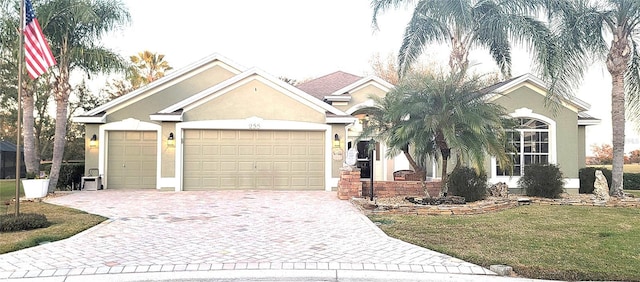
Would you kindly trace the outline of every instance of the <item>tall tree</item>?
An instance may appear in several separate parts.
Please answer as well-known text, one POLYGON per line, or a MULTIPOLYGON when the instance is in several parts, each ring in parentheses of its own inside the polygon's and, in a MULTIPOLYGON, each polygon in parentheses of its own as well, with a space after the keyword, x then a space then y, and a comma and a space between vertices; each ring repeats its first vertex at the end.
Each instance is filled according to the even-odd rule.
POLYGON ((588 67, 592 65, 593 60, 604 62, 608 71, 612 78, 611 103, 613 157, 611 195, 620 197, 624 196, 623 187, 623 176, 625 133, 625 123, 627 118, 636 122, 640 121, 640 53, 638 49, 640 39, 636 36, 640 31, 640 2, 633 0, 606 0, 596 1, 574 0, 550 0, 544 2, 547 4, 550 26, 558 28, 554 30, 557 47, 556 51, 551 54, 548 73, 553 79, 569 81, 575 84, 579 83, 588 67))
MULTIPOLYGON (((440 0, 419 0, 415 6, 412 18, 407 25, 398 56, 399 71, 400 75, 405 74, 411 66, 423 52, 426 46, 430 44, 448 44, 451 49, 449 61, 449 66, 452 72, 466 72, 469 67, 469 53, 472 48, 483 48, 487 50, 505 77, 511 77, 511 41, 526 43, 530 50, 536 58, 542 58, 546 55, 548 46, 548 30, 545 24, 528 14, 533 14, 539 6, 537 1, 530 1, 468 0, 462 1, 440 0)), ((371 0, 371 5, 373 9, 373 24, 377 28, 377 15, 389 9, 410 4, 415 2, 408 0, 371 0)))
POLYGON ((474 165, 478 170, 483 171, 483 165, 487 154, 495 156, 501 167, 511 167, 511 159, 505 146, 507 139, 506 131, 512 124, 505 109, 501 106, 487 101, 489 93, 481 91, 481 79, 468 79, 460 73, 454 75, 446 76, 427 74, 405 77, 400 84, 384 97, 377 99, 377 106, 369 113, 370 119, 368 128, 362 136, 377 134, 379 141, 387 143, 391 155, 396 155, 401 152, 410 156, 409 147, 416 158, 407 158, 416 171, 424 171, 425 164, 433 157, 441 162, 442 194, 448 193, 447 180, 448 162, 453 155, 460 160, 456 163, 468 162, 474 165))
POLYGON ((130 21, 130 14, 123 3, 117 0, 51 0, 40 3, 36 8, 43 31, 50 41, 50 45, 58 63, 53 69, 52 88, 54 98, 56 105, 55 132, 49 190, 53 190, 56 186, 64 153, 66 138, 69 98, 72 88, 69 77, 74 70, 88 74, 121 70, 125 68, 124 60, 116 53, 100 45, 100 40, 106 33, 122 27, 130 21))

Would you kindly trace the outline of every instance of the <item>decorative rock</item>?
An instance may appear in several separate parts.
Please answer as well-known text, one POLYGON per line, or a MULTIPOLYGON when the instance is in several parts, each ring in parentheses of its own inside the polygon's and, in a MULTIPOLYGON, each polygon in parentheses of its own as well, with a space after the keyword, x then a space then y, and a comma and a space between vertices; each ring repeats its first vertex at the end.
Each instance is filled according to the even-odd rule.
POLYGON ((532 203, 531 199, 527 198, 519 198, 517 199, 518 205, 530 205, 532 203))
POLYGON ((506 183, 502 182, 498 182, 490 187, 488 193, 488 194, 493 197, 508 197, 508 186, 506 183))
POLYGON ((596 179, 594 183, 594 187, 593 194, 595 195, 596 199, 597 200, 604 201, 608 201, 610 197, 609 194, 609 189, 606 177, 603 174, 601 170, 596 170, 595 175, 596 179))
POLYGON ((491 265, 490 268, 490 270, 496 273, 501 276, 511 276, 513 272, 513 271, 512 267, 505 265, 491 265))

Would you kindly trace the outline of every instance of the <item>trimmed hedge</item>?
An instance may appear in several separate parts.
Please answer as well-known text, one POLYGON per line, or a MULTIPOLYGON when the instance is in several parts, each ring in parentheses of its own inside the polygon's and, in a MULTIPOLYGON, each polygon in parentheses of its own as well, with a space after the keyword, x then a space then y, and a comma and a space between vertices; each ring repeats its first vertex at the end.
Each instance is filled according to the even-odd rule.
POLYGON ((518 181, 519 187, 524 188, 527 196, 534 196, 548 198, 559 198, 560 194, 564 192, 564 184, 563 175, 558 166, 551 164, 532 164, 525 167, 523 176, 518 181))
POLYGON ((623 188, 627 190, 640 190, 640 173, 624 173, 623 178, 623 188))
MULTIPOLYGON (((593 185, 595 181, 595 170, 601 170, 606 178, 609 187, 611 187, 612 176, 612 172, 608 169, 603 167, 587 167, 579 170, 579 174, 580 184, 579 193, 583 193, 588 194, 593 193, 594 188, 593 185)), ((640 173, 623 173, 623 188, 626 190, 640 190, 640 173)))
POLYGON ((10 214, 0 215, 0 232, 11 232, 29 230, 47 227, 51 225, 51 224, 43 214, 26 213, 22 213, 17 216, 10 214))

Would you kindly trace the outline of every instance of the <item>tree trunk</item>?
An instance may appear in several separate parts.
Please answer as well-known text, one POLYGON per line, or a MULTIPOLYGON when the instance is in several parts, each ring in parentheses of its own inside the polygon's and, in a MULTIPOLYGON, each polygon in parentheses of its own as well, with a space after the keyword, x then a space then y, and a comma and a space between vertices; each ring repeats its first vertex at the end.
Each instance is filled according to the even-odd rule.
POLYGON ((56 80, 55 87, 56 116, 52 163, 50 173, 49 193, 50 192, 54 191, 57 185, 58 180, 65 149, 66 139, 67 111, 69 102, 70 86, 68 82, 68 73, 61 70, 59 76, 56 80))
POLYGON ((611 92, 612 104, 611 116, 612 118, 612 138, 613 152, 612 175, 612 184, 610 190, 610 196, 622 197, 624 195, 623 190, 623 174, 624 156, 625 134, 625 104, 624 77, 630 57, 631 51, 628 42, 628 38, 623 27, 619 27, 614 32, 614 36, 610 50, 606 62, 608 70, 612 77, 612 94, 611 92))
POLYGON ((413 169, 416 174, 420 174, 421 176, 421 180, 424 181, 426 176, 425 169, 419 166, 415 160, 413 158, 410 153, 406 150, 402 150, 410 165, 413 169))
POLYGON ((613 78, 612 87, 612 130, 613 134, 612 138, 613 150, 612 175, 612 185, 610 191, 610 196, 623 197, 623 173, 624 157, 625 135, 625 122, 624 75, 622 74, 618 74, 613 78))
POLYGON ((448 167, 448 160, 450 156, 450 150, 451 149, 447 148, 445 149, 441 149, 442 160, 441 181, 441 196, 447 196, 448 192, 448 183, 447 185, 448 179, 447 171, 448 167))
POLYGON ((37 153, 34 129, 34 94, 24 87, 22 99, 23 116, 22 114, 23 122, 24 157, 25 166, 27 173, 32 173, 39 174, 39 154, 37 153))

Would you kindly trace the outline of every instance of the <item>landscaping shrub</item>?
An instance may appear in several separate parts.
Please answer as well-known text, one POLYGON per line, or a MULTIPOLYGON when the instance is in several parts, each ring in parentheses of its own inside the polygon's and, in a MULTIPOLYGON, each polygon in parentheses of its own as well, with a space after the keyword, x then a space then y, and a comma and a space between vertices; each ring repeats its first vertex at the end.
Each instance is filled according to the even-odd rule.
POLYGON ((26 213, 22 213, 17 216, 10 214, 0 215, 0 232, 10 232, 28 230, 47 227, 51 224, 43 214, 26 213))
POLYGON ((519 187, 524 188, 527 196, 533 196, 549 198, 559 198, 564 189, 563 188, 564 181, 563 180, 563 176, 558 166, 551 164, 533 164, 525 167, 523 176, 518 181, 519 187))
POLYGON ((589 194, 593 193, 594 188, 595 176, 595 171, 601 170, 607 181, 609 188, 611 185, 612 177, 612 173, 609 169, 601 167, 586 167, 579 170, 579 178, 580 184, 579 193, 584 193, 589 194))
POLYGON ((449 175, 448 181, 449 195, 460 196, 464 197, 467 202, 472 202, 484 199, 486 198, 487 178, 486 174, 478 175, 474 169, 466 167, 456 167, 449 175))
MULTIPOLYGON (((612 172, 608 169, 603 167, 587 167, 579 170, 580 188, 578 193, 585 193, 589 194, 593 192, 594 187, 593 186, 595 179, 595 170, 601 170, 606 178, 607 178, 608 186, 611 187, 612 176, 612 172)), ((623 173, 623 188, 627 190, 640 190, 640 173, 623 173)))
MULTIPOLYGON (((72 187, 79 185, 81 181, 81 177, 83 176, 85 167, 84 163, 62 163, 61 167, 58 181, 56 187, 59 190, 71 190, 72 187)), ((50 171, 50 165, 45 167, 45 171, 50 171)))
POLYGON ((624 173, 623 178, 623 188, 627 190, 640 190, 640 173, 624 173))

